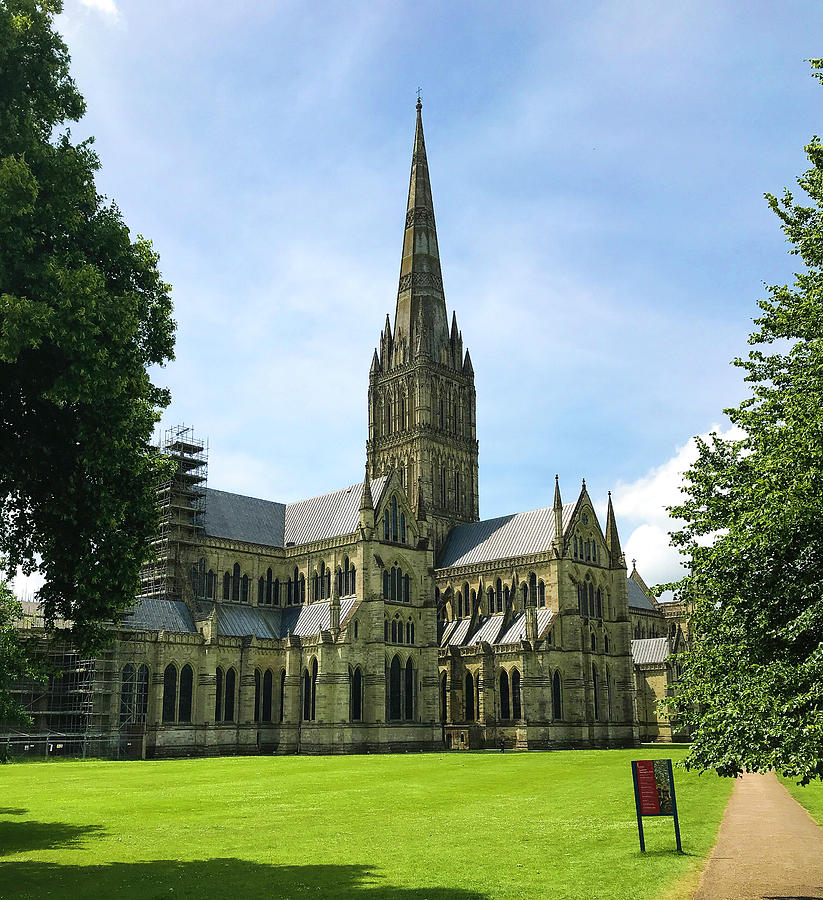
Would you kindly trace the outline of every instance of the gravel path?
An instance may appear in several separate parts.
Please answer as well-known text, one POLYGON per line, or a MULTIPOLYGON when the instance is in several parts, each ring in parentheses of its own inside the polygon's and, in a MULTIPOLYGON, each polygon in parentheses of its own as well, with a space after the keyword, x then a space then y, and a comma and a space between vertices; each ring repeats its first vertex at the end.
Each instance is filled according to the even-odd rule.
POLYGON ((823 828, 819 827, 804 808, 794 800, 773 774, 746 774, 736 782, 718 834, 718 838, 699 883, 693 900, 823 900, 823 828))

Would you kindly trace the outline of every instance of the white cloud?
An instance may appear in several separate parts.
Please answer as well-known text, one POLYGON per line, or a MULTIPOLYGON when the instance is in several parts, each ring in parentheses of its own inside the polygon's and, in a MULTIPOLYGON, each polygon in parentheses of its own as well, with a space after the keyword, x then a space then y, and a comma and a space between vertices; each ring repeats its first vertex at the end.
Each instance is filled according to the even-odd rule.
MULTIPOLYGON (((677 580, 684 572, 679 552, 670 545, 669 532, 677 527, 677 520, 672 520, 665 508, 677 504, 684 498, 680 490, 683 481, 683 473, 697 460, 697 444, 693 437, 686 444, 677 448, 673 456, 661 465, 655 467, 634 482, 618 484, 612 495, 619 528, 622 532, 622 544, 628 563, 636 559, 638 570, 649 585, 677 580)), ((700 437, 706 438, 712 430, 725 439, 740 440, 743 436, 742 430, 734 425, 723 431, 717 424, 700 437)))
POLYGON ((113 18, 119 16, 119 11, 114 0, 80 0, 80 3, 87 8, 95 10, 113 18))

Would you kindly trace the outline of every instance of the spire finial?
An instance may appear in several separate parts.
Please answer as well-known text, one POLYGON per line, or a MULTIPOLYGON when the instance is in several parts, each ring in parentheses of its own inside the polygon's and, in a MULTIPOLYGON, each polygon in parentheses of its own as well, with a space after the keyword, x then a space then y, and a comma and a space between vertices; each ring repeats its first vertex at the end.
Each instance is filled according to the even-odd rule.
MULTIPOLYGON (((622 553, 611 495, 609 491, 607 510, 607 516, 605 536, 605 542, 608 550, 610 551, 612 562, 615 566, 619 561, 622 553)), ((622 565, 625 566, 625 561, 622 565)))
POLYGON ((368 461, 365 468, 365 477, 362 488, 360 507, 361 512, 370 510, 374 512, 374 505, 371 491, 369 470, 368 461))
POLYGON ((416 108, 418 111, 422 109, 421 92, 422 88, 418 85, 417 92, 417 99, 416 108))

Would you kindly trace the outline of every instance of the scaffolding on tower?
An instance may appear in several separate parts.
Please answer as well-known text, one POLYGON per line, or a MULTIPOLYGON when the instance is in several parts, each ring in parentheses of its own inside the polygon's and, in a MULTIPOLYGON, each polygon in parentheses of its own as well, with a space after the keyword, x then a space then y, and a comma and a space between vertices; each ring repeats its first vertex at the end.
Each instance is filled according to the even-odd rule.
POLYGON ((206 578, 197 564, 197 550, 203 539, 208 462, 208 443, 197 438, 192 428, 183 424, 166 428, 159 443, 158 452, 174 461, 175 467, 172 477, 158 486, 158 502, 160 510, 160 522, 157 536, 153 543, 154 558, 145 566, 141 574, 140 597, 174 600, 184 599, 184 583, 192 565, 196 568, 191 574, 191 582, 195 598, 202 596, 205 588, 198 583, 206 578))

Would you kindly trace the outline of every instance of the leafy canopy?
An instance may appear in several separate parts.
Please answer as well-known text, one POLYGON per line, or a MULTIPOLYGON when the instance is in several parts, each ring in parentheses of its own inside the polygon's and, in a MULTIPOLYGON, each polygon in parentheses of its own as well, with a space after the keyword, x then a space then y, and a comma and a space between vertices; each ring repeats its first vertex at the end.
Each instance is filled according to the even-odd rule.
MULTIPOLYGON (((796 180, 805 196, 797 200, 787 188, 781 197, 765 195, 801 265, 792 285, 769 286, 749 342, 755 349, 733 363, 743 369, 752 395, 726 414, 745 434, 740 441, 721 440, 715 433, 699 444, 699 458, 686 475, 685 500, 670 513, 686 522, 672 537, 675 545, 690 558, 690 574, 672 588, 691 610, 692 647, 679 658, 684 671, 677 695, 668 701, 669 711, 696 729, 687 765, 728 775, 773 769, 802 782, 823 777, 823 395, 823 144, 815 135, 805 150, 812 167, 796 180)), ((813 75, 822 81, 823 60, 812 60, 813 75)))
POLYGON ((80 649, 93 650, 104 639, 104 620, 115 618, 132 602, 157 523, 155 487, 165 465, 148 447, 159 410, 169 402, 169 395, 151 382, 146 368, 172 359, 174 334, 168 285, 163 283, 150 242, 132 239, 117 207, 96 192, 94 177, 100 164, 89 140, 74 144, 65 125, 82 117, 86 106, 69 74, 69 56, 64 42, 53 30, 53 17, 62 10, 61 0, 0 0, 0 436, 0 549, 6 572, 39 568, 46 581, 38 594, 47 618, 73 621, 72 639, 80 649))

